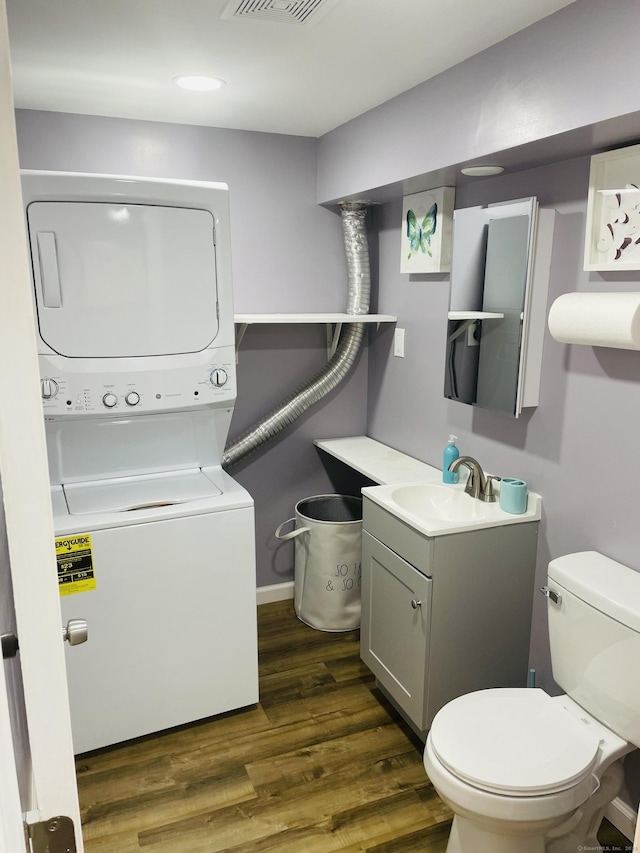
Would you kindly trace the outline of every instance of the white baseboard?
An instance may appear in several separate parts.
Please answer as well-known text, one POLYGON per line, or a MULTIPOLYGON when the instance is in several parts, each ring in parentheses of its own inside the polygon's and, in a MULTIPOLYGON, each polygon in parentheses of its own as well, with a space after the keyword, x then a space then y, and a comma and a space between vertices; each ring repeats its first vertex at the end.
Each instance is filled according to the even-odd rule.
POLYGON ((257 604, 259 605, 294 598, 294 581, 262 587, 257 588, 257 604))
POLYGON ((605 812, 605 817, 627 838, 631 841, 634 837, 637 818, 638 816, 633 809, 617 796, 609 805, 605 812))

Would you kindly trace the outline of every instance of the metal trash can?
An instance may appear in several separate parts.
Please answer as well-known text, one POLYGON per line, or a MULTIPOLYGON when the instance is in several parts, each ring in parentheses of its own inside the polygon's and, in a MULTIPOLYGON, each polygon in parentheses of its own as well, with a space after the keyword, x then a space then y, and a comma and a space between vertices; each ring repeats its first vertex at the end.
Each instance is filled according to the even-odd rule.
POLYGON ((314 628, 330 632, 348 631, 359 627, 361 610, 362 501, 359 497, 336 495, 320 495, 305 498, 296 504, 294 517, 282 523, 274 533, 279 540, 295 539, 295 582, 294 605, 297 618, 314 628), (295 529, 283 534, 282 529, 294 521, 295 529))

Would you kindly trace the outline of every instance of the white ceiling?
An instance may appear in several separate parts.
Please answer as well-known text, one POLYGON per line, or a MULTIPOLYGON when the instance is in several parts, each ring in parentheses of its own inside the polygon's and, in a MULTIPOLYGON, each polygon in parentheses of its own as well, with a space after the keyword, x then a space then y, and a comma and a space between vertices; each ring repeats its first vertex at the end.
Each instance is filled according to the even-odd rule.
POLYGON ((318 136, 473 55, 567 5, 574 0, 325 0, 307 24, 291 23, 296 4, 310 0, 251 0, 257 7, 278 12, 273 20, 244 17, 220 18, 230 0, 7 0, 15 99, 17 107, 312 136, 318 136), (228 85, 215 93, 198 93, 181 90, 171 80, 185 74, 221 76, 228 85))

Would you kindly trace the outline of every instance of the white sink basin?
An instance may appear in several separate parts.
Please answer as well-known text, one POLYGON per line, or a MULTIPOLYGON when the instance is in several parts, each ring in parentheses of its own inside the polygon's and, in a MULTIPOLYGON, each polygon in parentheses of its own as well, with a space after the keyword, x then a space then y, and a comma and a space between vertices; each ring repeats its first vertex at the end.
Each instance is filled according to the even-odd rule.
POLYGON ((539 520, 541 516, 541 497, 536 494, 529 492, 527 511, 523 514, 517 515, 505 512, 499 507, 499 484, 496 484, 496 502, 485 502, 465 494, 463 484, 450 485, 440 483, 427 482, 367 487, 363 489, 363 495, 427 536, 443 535, 496 526, 539 520))
POLYGON ((444 521, 457 522, 477 521, 490 516, 492 504, 475 499, 460 490, 455 490, 448 486, 429 483, 427 484, 413 484, 395 488, 392 492, 391 498, 397 505, 413 515, 444 521))

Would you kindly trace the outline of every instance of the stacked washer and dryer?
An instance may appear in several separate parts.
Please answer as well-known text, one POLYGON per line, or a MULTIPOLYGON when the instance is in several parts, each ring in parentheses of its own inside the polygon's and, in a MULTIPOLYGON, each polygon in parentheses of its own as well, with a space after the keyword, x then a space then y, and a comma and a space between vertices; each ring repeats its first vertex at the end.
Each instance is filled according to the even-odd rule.
POLYGON ((74 749, 80 753, 255 703, 258 699, 254 513, 252 497, 220 467, 237 394, 227 185, 64 173, 24 171, 22 184, 31 254, 42 394, 49 463, 63 621, 81 618, 88 622, 88 642, 68 649, 67 666, 74 749))

